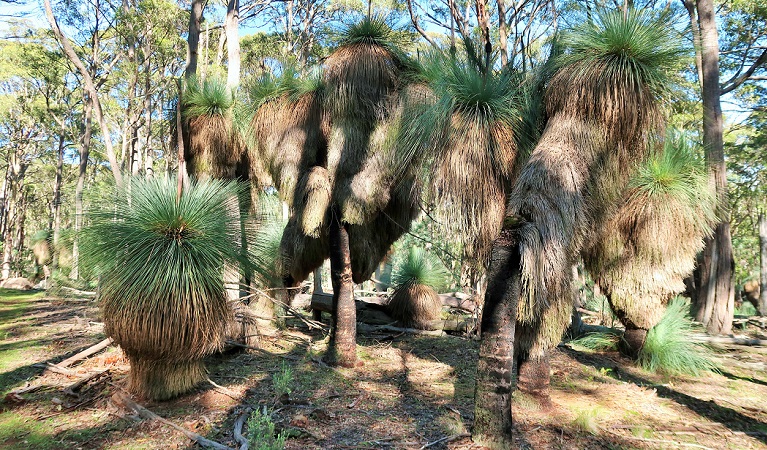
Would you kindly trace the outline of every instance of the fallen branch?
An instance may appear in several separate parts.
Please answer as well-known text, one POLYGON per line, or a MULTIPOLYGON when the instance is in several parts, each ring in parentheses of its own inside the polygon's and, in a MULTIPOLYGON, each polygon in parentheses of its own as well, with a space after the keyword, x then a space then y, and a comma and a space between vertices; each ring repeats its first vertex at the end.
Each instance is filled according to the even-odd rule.
POLYGON ((68 376, 78 376, 77 372, 64 368, 52 363, 46 363, 44 367, 45 371, 48 371, 68 376))
POLYGON ((207 378, 207 381, 213 386, 216 391, 221 393, 231 398, 236 400, 240 400, 240 396, 235 392, 225 387, 219 385, 214 382, 209 378, 207 378))
POLYGON ((94 297, 96 296, 96 292, 92 291, 85 291, 65 286, 57 286, 57 288, 63 290, 61 291, 66 291, 79 296, 88 297, 94 297))
POLYGON ((234 450, 229 447, 203 437, 159 416, 153 412, 136 403, 125 395, 116 392, 112 397, 115 402, 132 410, 140 417, 147 420, 156 420, 176 430, 181 432, 191 440, 204 447, 212 448, 218 450, 234 450))
POLYGON ((97 353, 111 345, 113 342, 111 338, 106 338, 100 342, 72 356, 57 364, 58 368, 65 368, 71 365, 96 353, 97 353))
POLYGON ((685 447, 696 448, 707 450, 713 450, 712 448, 697 444, 696 444, 667 440, 644 438, 631 435, 625 435, 614 432, 608 429, 606 429, 607 432, 619 437, 624 438, 646 442, 660 444, 669 444, 681 447, 685 447))
POLYGON ((358 331, 370 333, 380 331, 388 331, 405 333, 438 336, 446 335, 443 330, 425 330, 410 328, 404 328, 387 325, 369 325, 357 322, 357 327, 358 331))
POLYGON ((424 450, 431 447, 441 443, 448 443, 458 439, 466 437, 470 437, 472 435, 469 433, 461 433, 458 434, 442 438, 432 442, 426 444, 421 447, 420 446, 420 450, 424 450))
POLYGON ((263 349, 257 347, 251 346, 234 341, 230 340, 226 340, 226 344, 245 349, 252 350, 256 351, 265 355, 266 356, 274 356, 294 361, 300 361, 301 358, 290 355, 285 355, 274 353, 269 352, 263 349))
POLYGON ((294 317, 300 320, 305 324, 311 329, 327 330, 329 327, 321 322, 309 319, 305 317, 299 312, 282 302, 268 295, 264 292, 260 290, 256 290, 256 293, 266 298, 272 302, 272 303, 285 309, 285 311, 294 317))
POLYGON ((105 374, 109 372, 110 368, 102 371, 92 373, 81 379, 72 384, 64 389, 63 392, 74 397, 79 395, 75 392, 78 390, 84 385, 92 380, 100 377, 105 374))
POLYGON ((699 342, 703 342, 715 344, 741 345, 746 346, 767 346, 767 340, 748 338, 727 337, 717 336, 697 335, 693 335, 692 339, 699 342))
POLYGON ((242 435, 242 429, 249 415, 250 411, 251 410, 247 409, 241 413, 235 421, 233 434, 236 442, 240 445, 239 450, 249 450, 249 443, 247 439, 242 435))

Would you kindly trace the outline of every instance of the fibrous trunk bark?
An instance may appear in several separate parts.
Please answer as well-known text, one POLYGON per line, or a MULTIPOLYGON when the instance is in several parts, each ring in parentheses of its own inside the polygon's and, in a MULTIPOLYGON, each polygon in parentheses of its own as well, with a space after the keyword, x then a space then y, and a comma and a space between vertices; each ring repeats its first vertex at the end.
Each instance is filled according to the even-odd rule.
POLYGON ((482 335, 477 368, 475 395, 475 418, 472 438, 476 443, 494 449, 505 449, 512 448, 512 421, 511 398, 513 383, 514 340, 518 299, 520 294, 520 255, 511 230, 502 230, 501 235, 494 243, 488 273, 488 283, 482 315, 481 331, 482 335))
POLYGON ((758 225, 759 233, 760 259, 760 282, 759 305, 759 314, 763 316, 767 316, 767 216, 763 213, 759 215, 758 225))
POLYGON ((718 34, 716 26, 713 0, 697 0, 697 8, 701 39, 703 86, 702 94, 703 102, 703 140, 711 181, 716 188, 722 222, 718 224, 713 237, 706 239, 698 297, 698 320, 702 322, 710 334, 726 334, 731 331, 734 308, 734 292, 732 281, 734 267, 727 200, 726 164, 724 158, 722 110, 720 99, 718 34))
POLYGON ((331 280, 333 288, 333 328, 327 354, 325 358, 330 363, 345 367, 354 367, 357 361, 356 350, 356 309, 353 294, 354 283, 353 285, 348 229, 341 221, 340 207, 333 207, 329 233, 330 249, 331 280))

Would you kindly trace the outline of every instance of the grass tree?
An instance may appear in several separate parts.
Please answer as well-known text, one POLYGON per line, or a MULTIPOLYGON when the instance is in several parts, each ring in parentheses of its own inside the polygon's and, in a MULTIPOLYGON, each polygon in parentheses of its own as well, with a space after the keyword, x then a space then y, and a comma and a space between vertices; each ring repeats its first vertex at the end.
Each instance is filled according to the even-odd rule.
POLYGON ((83 232, 84 257, 100 276, 99 302, 103 313, 106 333, 123 349, 131 364, 128 388, 135 394, 154 400, 167 399, 189 391, 207 377, 202 359, 223 346, 227 324, 231 317, 223 277, 223 265, 240 263, 239 233, 240 229, 239 216, 231 213, 237 206, 237 185, 214 180, 193 182, 178 196, 176 182, 164 177, 143 180, 131 179, 130 190, 120 190, 113 202, 90 213, 92 225, 83 232))
POLYGON ((442 303, 437 290, 444 286, 449 274, 447 270, 437 258, 418 247, 411 247, 408 252, 407 257, 397 265, 392 275, 392 282, 394 286, 394 292, 388 304, 388 310, 390 315, 409 327, 424 329, 430 329, 433 321, 439 319, 442 309, 442 303))
POLYGON ((303 97, 283 92, 261 106, 254 121, 258 146, 274 141, 277 150, 282 142, 288 142, 288 152, 276 151, 270 161, 268 148, 260 150, 275 184, 284 191, 279 194, 292 201, 291 215, 283 235, 282 245, 288 265, 285 280, 287 285, 299 283, 329 256, 334 290, 334 329, 326 359, 346 367, 356 364, 356 314, 352 292, 353 284, 369 278, 394 241, 406 231, 418 210, 413 191, 414 177, 411 170, 397 172, 393 163, 393 131, 398 125, 404 102, 419 95, 408 87, 406 75, 412 66, 396 47, 397 35, 383 20, 372 17, 341 32, 339 47, 326 59, 322 77, 321 90, 311 90, 312 101, 298 111, 291 111, 303 97), (277 123, 271 117, 285 117, 277 123), (286 130, 281 127, 296 122, 286 130))
POLYGON ((561 41, 565 50, 557 59, 556 70, 547 85, 544 100, 548 121, 538 142, 514 183, 500 237, 494 242, 483 316, 483 335, 478 366, 474 439, 492 448, 512 447, 510 396, 513 360, 512 341, 520 358, 518 386, 547 400, 549 373, 547 351, 558 343, 569 319, 571 307, 571 267, 579 253, 617 205, 621 190, 636 166, 647 157, 650 138, 663 131, 663 105, 669 84, 669 74, 681 55, 668 23, 639 10, 605 12, 564 34, 561 41))
POLYGON ((244 151, 242 140, 234 127, 232 107, 235 99, 233 93, 224 80, 211 77, 201 81, 192 78, 188 80, 185 92, 183 94, 183 114, 189 130, 189 146, 185 148, 189 174, 198 178, 235 179, 237 166, 240 161, 244 151))
POLYGON ((484 61, 476 55, 473 46, 467 42, 466 53, 461 59, 437 53, 428 56, 422 64, 420 81, 430 94, 425 101, 415 103, 406 114, 399 135, 400 159, 408 163, 414 158, 426 163, 428 192, 440 218, 462 241, 466 255, 480 266, 485 265, 493 239, 499 235, 504 214, 508 187, 512 178, 518 151, 514 128, 521 125, 521 89, 522 77, 509 70, 489 73, 484 61))
POLYGON ((705 236, 709 236, 716 221, 716 196, 709 185, 705 165, 685 138, 671 134, 667 137, 663 146, 636 170, 623 194, 621 205, 598 232, 598 236, 593 245, 583 252, 586 267, 604 291, 614 312, 626 328, 624 336, 625 349, 629 355, 636 357, 640 354, 649 330, 659 322, 669 299, 686 289, 683 281, 694 269, 697 253, 703 249, 705 236))

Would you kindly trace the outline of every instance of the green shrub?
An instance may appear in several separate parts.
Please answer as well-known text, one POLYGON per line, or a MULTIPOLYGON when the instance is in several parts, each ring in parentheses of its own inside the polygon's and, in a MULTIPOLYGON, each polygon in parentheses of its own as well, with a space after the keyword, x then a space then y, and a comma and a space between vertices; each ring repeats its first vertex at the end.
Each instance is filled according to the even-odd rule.
POLYGON ((247 423, 250 447, 253 450, 280 450, 284 449, 288 435, 284 431, 275 436, 275 426, 269 415, 256 409, 250 417, 247 423))

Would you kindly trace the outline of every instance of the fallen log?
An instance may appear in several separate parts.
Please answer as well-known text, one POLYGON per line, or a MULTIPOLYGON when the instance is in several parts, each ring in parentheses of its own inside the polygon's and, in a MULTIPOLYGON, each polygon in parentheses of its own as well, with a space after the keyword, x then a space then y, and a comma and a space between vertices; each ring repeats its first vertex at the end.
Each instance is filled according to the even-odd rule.
POLYGON ((113 342, 111 338, 106 338, 100 342, 72 356, 55 365, 61 368, 65 368, 102 350, 111 345, 113 342))
POLYGON ((236 420, 234 426, 233 434, 236 442, 240 445, 239 450, 249 450, 249 443, 247 439, 242 435, 242 429, 248 417, 251 410, 247 409, 241 413, 236 420))
MULTIPOLYGON (((294 307, 298 308, 302 307, 327 312, 332 312, 332 293, 316 293, 314 294, 297 294, 293 303, 294 307)), ((471 296, 460 292, 438 294, 443 306, 464 310, 470 313, 474 313, 476 309, 476 305, 471 296)), ((389 298, 385 296, 371 296, 359 297, 354 297, 358 310, 366 308, 383 309, 388 304, 389 298)))
POLYGON ((697 334, 690 337, 695 341, 713 344, 737 345, 748 346, 767 346, 767 340, 762 339, 734 337, 710 336, 697 334))

